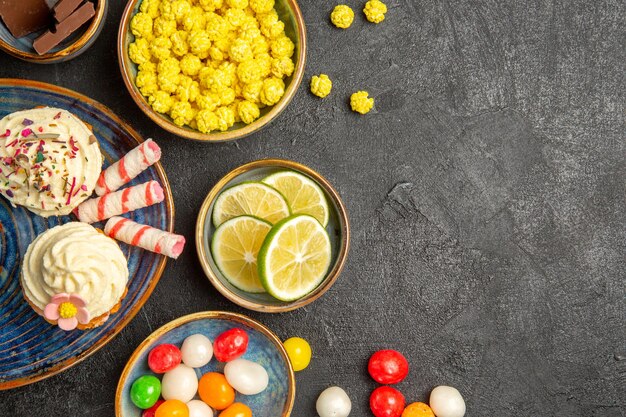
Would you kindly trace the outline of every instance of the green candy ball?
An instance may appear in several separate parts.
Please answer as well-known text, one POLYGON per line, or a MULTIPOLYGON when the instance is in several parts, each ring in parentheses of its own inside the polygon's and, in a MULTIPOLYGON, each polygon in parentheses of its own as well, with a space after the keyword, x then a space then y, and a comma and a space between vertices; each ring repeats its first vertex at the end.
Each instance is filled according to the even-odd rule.
POLYGON ((133 403, 140 409, 147 409, 153 406, 159 399, 161 392, 161 383, 159 379, 152 375, 145 375, 136 379, 131 386, 130 396, 133 403))

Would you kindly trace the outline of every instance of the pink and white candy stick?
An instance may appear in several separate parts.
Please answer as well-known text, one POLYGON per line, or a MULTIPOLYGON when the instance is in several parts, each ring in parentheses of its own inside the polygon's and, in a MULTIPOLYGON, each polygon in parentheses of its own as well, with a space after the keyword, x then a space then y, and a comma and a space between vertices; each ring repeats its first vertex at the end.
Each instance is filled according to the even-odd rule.
POLYGON ((80 221, 88 223, 92 223, 107 219, 111 217, 159 203, 164 200, 164 193, 162 188, 157 181, 150 181, 142 184, 126 188, 122 190, 87 200, 77 207, 74 212, 80 221))
POLYGON ((131 245, 140 247, 144 249, 176 259, 182 253, 185 243, 185 237, 134 222, 126 218, 120 217, 112 217, 107 222, 104 231, 109 237, 119 240, 131 245))
POLYGON ((97 182, 95 189, 96 194, 100 196, 113 192, 136 177, 142 172, 159 160, 161 156, 161 149, 152 139, 148 139, 140 145, 129 152, 122 158, 110 166, 102 172, 97 182))

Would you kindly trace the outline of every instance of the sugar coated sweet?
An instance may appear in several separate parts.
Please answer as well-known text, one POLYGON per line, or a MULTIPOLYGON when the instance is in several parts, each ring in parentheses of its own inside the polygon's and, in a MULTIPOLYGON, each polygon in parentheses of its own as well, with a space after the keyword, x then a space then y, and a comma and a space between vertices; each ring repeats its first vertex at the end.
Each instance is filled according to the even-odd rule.
POLYGON ((387 7, 382 1, 378 0, 369 0, 365 5, 363 11, 368 21, 372 22, 377 24, 381 22, 385 19, 385 14, 387 11, 387 7))
POLYGON ((262 108, 278 103, 285 94, 285 79, 295 72, 293 57, 296 48, 293 42, 285 33, 285 24, 279 18, 272 0, 143 0, 138 13, 131 19, 130 28, 135 38, 128 50, 130 59, 139 66, 134 82, 151 107, 157 112, 169 115, 177 126, 189 126, 203 133, 229 130, 236 122, 251 123, 260 117, 262 108))
POLYGON ((369 112, 373 108, 374 104, 374 98, 368 97, 368 91, 359 91, 352 94, 350 99, 350 103, 352 110, 361 114, 365 114, 369 112))
POLYGON ((346 29, 350 27, 354 19, 354 13, 352 9, 348 6, 342 4, 335 7, 331 13, 330 18, 332 23, 337 27, 342 29, 346 29))
POLYGON ((311 92, 318 97, 323 98, 329 95, 332 89, 332 82, 329 77, 325 74, 321 74, 318 76, 316 75, 312 77, 310 87, 311 92))

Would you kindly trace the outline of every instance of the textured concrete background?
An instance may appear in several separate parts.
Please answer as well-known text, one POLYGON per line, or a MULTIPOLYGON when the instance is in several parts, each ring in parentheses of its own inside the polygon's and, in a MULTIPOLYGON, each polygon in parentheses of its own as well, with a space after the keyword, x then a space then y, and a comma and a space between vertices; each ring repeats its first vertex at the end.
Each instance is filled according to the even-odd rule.
POLYGON ((223 174, 242 163, 264 157, 282 157, 306 163, 334 182, 349 208, 354 234, 347 268, 332 290, 311 306, 283 315, 248 314, 273 328, 283 339, 296 334, 309 339, 315 352, 311 368, 297 375, 298 391, 294 417, 313 416, 317 394, 331 383, 345 387, 353 401, 353 416, 369 416, 368 397, 376 385, 366 374, 366 360, 375 349, 390 347, 403 351, 412 365, 409 377, 399 386, 409 401, 425 400, 433 386, 444 383, 458 387, 466 399, 469 416, 626 416, 626 392, 625 189, 626 15, 623 1, 390 0, 387 21, 377 26, 366 22, 359 11, 365 1, 346 1, 357 11, 354 26, 343 32, 327 23, 334 2, 302 0, 310 45, 305 85, 313 74, 328 73, 334 82, 333 95, 322 101, 310 95, 304 84, 290 106, 269 128, 239 143, 207 145, 179 140, 161 130, 139 111, 124 88, 117 67, 114 44, 124 2, 112 0, 105 30, 92 49, 72 62, 51 66, 37 66, 0 56, 0 76, 38 79, 71 88, 103 102, 165 148, 163 162, 172 185, 177 211, 177 230, 192 242, 180 260, 171 263, 144 309, 117 338, 80 365, 38 384, 0 393, 0 416, 113 416, 116 381, 130 353, 152 330, 181 315, 208 309, 243 311, 221 297, 205 278, 196 259, 192 240, 196 213, 206 193, 223 174), (348 111, 348 95, 365 88, 376 98, 376 110, 364 117, 348 111))

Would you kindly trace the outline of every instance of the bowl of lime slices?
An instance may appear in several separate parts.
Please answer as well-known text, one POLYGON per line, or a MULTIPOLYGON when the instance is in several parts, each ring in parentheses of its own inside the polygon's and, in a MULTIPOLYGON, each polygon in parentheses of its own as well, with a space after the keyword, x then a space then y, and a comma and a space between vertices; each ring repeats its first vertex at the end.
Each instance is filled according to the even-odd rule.
POLYGON ((205 274, 218 291, 233 302, 248 309, 264 312, 285 312, 305 306, 322 296, 337 280, 345 264, 349 248, 350 232, 346 209, 338 193, 324 177, 307 166, 292 161, 276 159, 265 159, 248 163, 229 172, 211 189, 201 207, 196 226, 196 249, 205 274))

